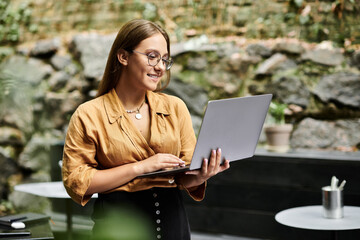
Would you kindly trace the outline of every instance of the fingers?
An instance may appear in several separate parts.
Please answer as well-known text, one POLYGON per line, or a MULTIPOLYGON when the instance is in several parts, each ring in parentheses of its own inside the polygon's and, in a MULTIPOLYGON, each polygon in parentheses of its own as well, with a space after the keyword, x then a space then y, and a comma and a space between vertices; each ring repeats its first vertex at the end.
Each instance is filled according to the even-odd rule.
POLYGON ((230 168, 230 161, 226 159, 225 158, 224 163, 221 167, 220 165, 220 172, 224 171, 230 168))
POLYGON ((224 159, 224 164, 221 165, 221 149, 219 148, 216 150, 211 150, 210 161, 209 160, 205 158, 202 165, 200 170, 198 170, 186 172, 186 174, 195 175, 201 175, 202 177, 207 179, 223 171, 224 171, 230 167, 230 163, 229 160, 224 159))
POLYGON ((213 150, 211 151, 211 155, 209 165, 207 171, 211 176, 216 175, 219 171, 220 166, 221 162, 221 150, 219 147, 217 150, 213 150))
POLYGON ((212 150, 211 152, 210 161, 208 165, 208 172, 212 172, 216 167, 216 166, 217 151, 216 150, 212 150))
POLYGON ((170 154, 163 154, 159 153, 143 161, 141 161, 141 163, 144 169, 144 172, 149 172, 158 170, 162 169, 171 168, 179 166, 183 167, 185 166, 185 162, 179 158, 174 155, 170 154))
POLYGON ((171 154, 160 154, 159 163, 161 164, 163 164, 167 165, 164 167, 179 166, 185 166, 185 162, 179 158, 171 154), (167 166, 170 165, 172 166, 167 166))

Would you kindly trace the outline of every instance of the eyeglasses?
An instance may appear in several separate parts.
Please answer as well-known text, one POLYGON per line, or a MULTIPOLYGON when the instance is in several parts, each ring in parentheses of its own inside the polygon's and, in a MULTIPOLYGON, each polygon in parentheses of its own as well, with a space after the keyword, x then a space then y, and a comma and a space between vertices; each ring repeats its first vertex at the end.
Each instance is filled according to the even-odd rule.
POLYGON ((162 58, 160 54, 158 52, 154 51, 153 51, 149 53, 143 53, 133 50, 131 51, 133 52, 147 56, 148 60, 148 64, 151 66, 156 66, 160 61, 161 59, 163 62, 164 65, 165 63, 165 69, 168 70, 170 69, 174 62, 173 61, 170 57, 170 59, 166 59, 162 58))

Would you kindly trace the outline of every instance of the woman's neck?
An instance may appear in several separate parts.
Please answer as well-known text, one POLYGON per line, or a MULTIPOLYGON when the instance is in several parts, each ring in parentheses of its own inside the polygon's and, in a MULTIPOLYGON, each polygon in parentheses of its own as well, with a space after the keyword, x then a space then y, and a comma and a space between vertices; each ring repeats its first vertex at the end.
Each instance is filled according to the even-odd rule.
POLYGON ((132 90, 129 89, 124 87, 124 88, 119 85, 121 84, 118 84, 115 89, 116 93, 122 103, 122 104, 126 110, 130 110, 138 108, 145 100, 146 96, 146 91, 132 90))

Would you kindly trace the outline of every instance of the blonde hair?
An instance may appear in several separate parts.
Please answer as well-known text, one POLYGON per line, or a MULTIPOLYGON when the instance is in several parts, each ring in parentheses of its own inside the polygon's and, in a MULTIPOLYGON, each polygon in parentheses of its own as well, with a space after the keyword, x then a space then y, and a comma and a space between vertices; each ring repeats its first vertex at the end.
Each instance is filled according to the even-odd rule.
MULTIPOLYGON (((160 32, 164 37, 167 43, 167 50, 170 57, 170 40, 168 35, 164 29, 157 24, 147 20, 139 19, 135 19, 128 22, 122 27, 118 33, 108 56, 107 62, 103 76, 101 82, 100 80, 98 91, 96 97, 98 97, 108 92, 115 87, 119 80, 122 72, 122 66, 118 60, 117 55, 119 50, 123 49, 130 52, 142 41, 160 32)), ((156 91, 160 91, 166 88, 169 83, 170 79, 170 73, 171 72, 167 71, 167 76, 165 84, 163 86, 160 82, 156 91)))

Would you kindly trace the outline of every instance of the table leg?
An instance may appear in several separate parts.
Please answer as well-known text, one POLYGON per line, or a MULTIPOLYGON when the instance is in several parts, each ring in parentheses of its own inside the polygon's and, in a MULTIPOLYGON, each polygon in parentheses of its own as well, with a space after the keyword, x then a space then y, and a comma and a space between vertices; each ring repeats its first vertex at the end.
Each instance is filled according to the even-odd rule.
POLYGON ((66 214, 67 226, 67 230, 66 228, 67 232, 67 238, 68 240, 72 240, 72 200, 70 199, 66 199, 66 214))
POLYGON ((333 233, 333 237, 331 237, 335 240, 338 240, 339 239, 338 232, 339 231, 334 230, 336 231, 332 231, 333 233))

